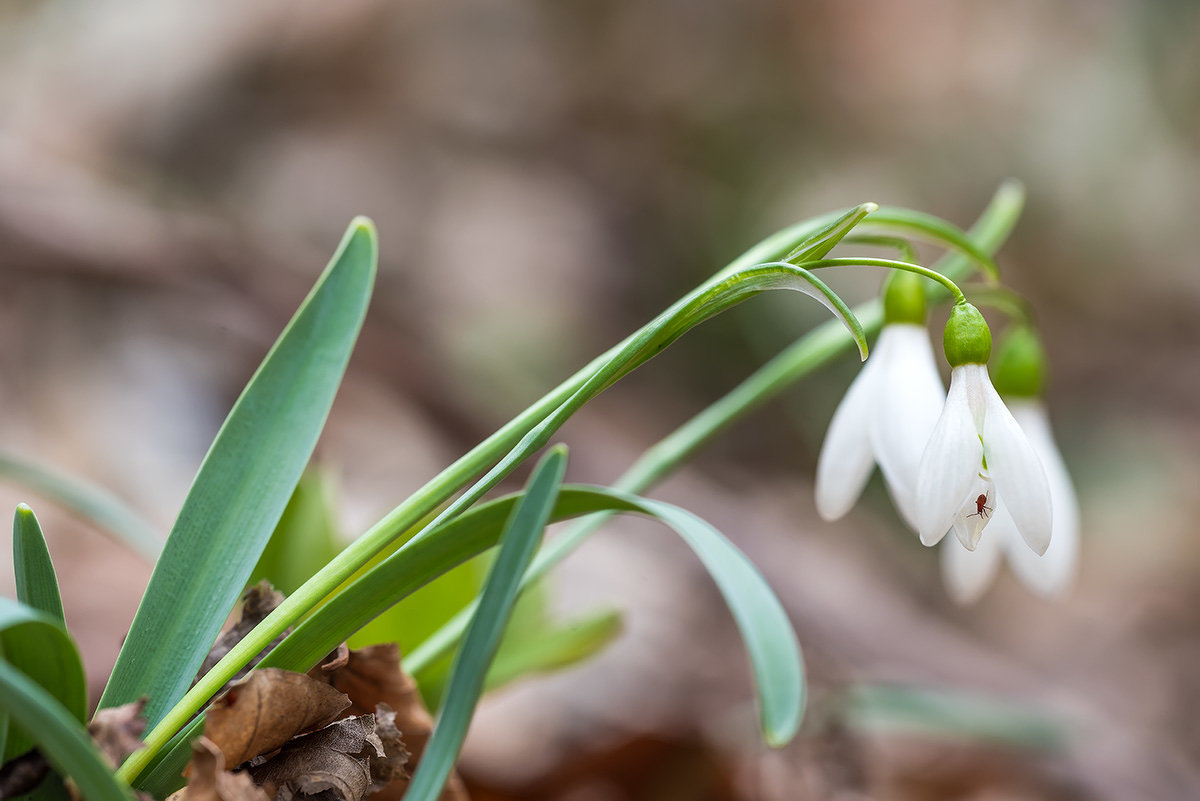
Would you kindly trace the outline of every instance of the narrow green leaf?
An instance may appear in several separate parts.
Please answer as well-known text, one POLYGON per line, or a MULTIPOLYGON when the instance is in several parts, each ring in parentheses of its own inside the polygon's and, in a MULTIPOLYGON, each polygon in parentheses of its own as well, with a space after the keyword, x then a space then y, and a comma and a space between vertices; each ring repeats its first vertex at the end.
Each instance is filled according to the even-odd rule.
POLYGON ((248 581, 252 585, 264 578, 285 595, 289 595, 338 554, 342 546, 337 533, 336 512, 334 508, 332 480, 320 469, 311 466, 302 475, 275 529, 271 535, 248 581))
POLYGON ((42 686, 4 659, 0 659, 0 704, 16 723, 29 733, 43 755, 59 772, 75 781, 84 797, 90 801, 133 801, 133 795, 129 788, 118 781, 95 747, 79 719, 42 686))
MULTIPOLYGON (((718 585, 741 631, 755 674, 766 741, 774 745, 786 743, 796 732, 803 707, 803 671, 795 635, 783 609, 765 581, 744 555, 707 522, 677 507, 606 488, 567 486, 562 489, 552 517, 557 520, 603 510, 630 511, 652 516, 675 530, 695 551, 718 585)), ((297 670, 306 670, 346 636, 424 582, 490 546, 495 541, 496 523, 517 500, 512 496, 481 505, 408 545, 345 589, 298 626, 262 663, 297 670)), ((418 671, 454 644, 453 638, 430 640, 407 656, 408 669, 418 671)))
POLYGON ((163 536, 122 501, 108 491, 81 480, 9 453, 0 452, 0 476, 26 488, 72 511, 91 522, 152 562, 156 560, 162 548, 163 536))
POLYGON ((1038 708, 976 694, 927 688, 883 685, 857 685, 849 689, 842 697, 838 706, 848 723, 856 728, 940 737, 959 742, 966 738, 985 740, 1044 752, 1061 750, 1067 738, 1062 723, 1038 708))
MULTIPOLYGON (((14 669, 30 677, 81 723, 85 718, 87 709, 87 692, 84 672, 77 648, 60 622, 33 608, 0 596, 0 653, 14 669)), ((19 716, 15 725, 10 724, 0 764, 30 748, 35 732, 25 732, 19 716)))
MULTIPOLYGON (((725 429, 779 394, 784 389, 838 357, 852 343, 843 327, 834 320, 817 327, 728 393, 646 451, 616 483, 625 492, 644 492, 667 476, 725 429)), ((1008 181, 1001 185, 968 236, 984 252, 996 252, 1018 221, 1024 201, 1024 188, 1018 181, 1008 181)), ((604 525, 614 511, 592 513, 542 547, 527 579, 534 581, 558 564, 604 525)), ((829 216, 800 224, 767 238, 742 256, 727 271, 756 262, 780 258, 788 246, 783 243, 803 241, 821 226, 836 220, 829 216)), ((459 614, 405 660, 407 666, 418 670, 452 647, 465 627, 466 615, 459 614)), ((935 267, 952 278, 963 276, 972 264, 969 257, 957 252, 944 256, 935 267)), ((882 323, 881 305, 875 299, 854 309, 869 333, 877 331, 882 323)), ((576 385, 585 371, 580 371, 569 385, 576 385)))
POLYGON ((812 235, 779 260, 802 266, 804 262, 823 258, 861 222, 879 208, 875 203, 865 203, 853 208, 812 235))
POLYGON ((762 576, 745 555, 706 522, 687 511, 659 501, 636 499, 642 511, 658 519, 676 531, 695 552, 716 583, 739 628, 750 659, 757 686, 760 717, 764 738, 771 747, 781 747, 789 742, 798 730, 804 706, 805 683, 798 641, 784 609, 762 576))
POLYGON ((224 423, 198 473, 160 558, 100 703, 101 709, 148 696, 145 715, 152 726, 182 697, 257 562, 308 461, 327 416, 364 317, 375 274, 377 247, 373 224, 361 218, 351 224, 335 256, 250 381, 224 423))
MULTIPOLYGON (((622 629, 622 619, 620 611, 609 609, 562 624, 520 639, 510 644, 507 637, 488 672, 485 691, 491 691, 526 676, 558 670, 584 661, 596 654, 618 637, 622 629)), ((419 685, 424 681, 422 676, 416 676, 419 685)))
MULTIPOLYGON (((582 368, 427 483, 351 543, 338 556, 281 605, 232 650, 145 736, 146 748, 129 758, 119 769, 125 778, 138 777, 193 716, 199 711, 217 689, 272 640, 304 616, 334 590, 406 532, 424 525, 423 521, 479 474, 516 446, 528 455, 560 424, 570 410, 602 390, 613 377, 613 362, 624 365, 626 372, 635 366, 622 357, 654 333, 661 321, 657 319, 582 368), (549 416, 557 417, 550 428, 544 426, 530 433, 549 416), (597 372, 601 369, 605 371, 597 385, 597 372)), ((804 221, 771 235, 733 261, 719 276, 778 258, 844 214, 832 214, 804 221)), ((645 359, 659 351, 660 347, 645 354, 645 359)), ((479 496, 467 499, 471 504, 479 496)))
POLYGON ((565 469, 566 448, 555 447, 536 467, 525 492, 501 535, 499 552, 486 580, 477 609, 454 661, 445 698, 426 749, 405 794, 406 801, 436 801, 453 768, 484 685, 488 668, 498 646, 519 591, 522 577, 531 562, 551 514, 565 469))
MULTIPOLYGON (((297 625, 261 662, 260 666, 305 671, 315 665, 337 645, 378 615, 444 573, 495 546, 505 523, 522 495, 516 494, 482 503, 419 540, 411 541, 348 585, 297 625)), ((566 485, 560 491, 550 519, 558 521, 610 509, 631 512, 641 511, 637 506, 595 488, 566 485)))
MULTIPOLYGON (((482 503, 418 541, 412 541, 355 580, 302 621, 258 665, 305 672, 373 618, 443 574, 495 546, 503 528, 522 496, 518 493, 482 503)), ((657 515, 654 509, 635 496, 601 487, 565 485, 560 490, 549 520, 555 522, 598 513, 619 512, 657 515)), ((180 774, 189 757, 188 744, 203 724, 203 714, 174 736, 152 761, 135 773, 134 785, 159 797, 182 787, 180 774)), ((464 630, 475 604, 406 657, 405 663, 413 672, 421 673, 439 657, 450 652, 464 630)), ((721 537, 711 527, 696 518, 700 538, 721 537)), ((793 675, 795 686, 803 686, 797 651, 793 675)), ((755 595, 771 594, 768 586, 762 581, 755 595)), ((781 642, 796 642, 789 629, 781 642)), ((728 553, 741 554, 726 543, 728 553)), ((778 613, 769 617, 778 623, 778 613)))
POLYGON ((47 615, 65 626, 65 619, 56 575, 42 531, 33 510, 25 504, 18 504, 14 520, 13 547, 14 568, 17 597, 20 602, 47 615))

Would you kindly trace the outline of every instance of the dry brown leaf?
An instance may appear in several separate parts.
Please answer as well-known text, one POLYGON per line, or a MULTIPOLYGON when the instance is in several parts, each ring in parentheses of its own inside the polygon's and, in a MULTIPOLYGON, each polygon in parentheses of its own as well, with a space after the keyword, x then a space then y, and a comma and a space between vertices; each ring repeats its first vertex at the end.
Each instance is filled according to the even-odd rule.
POLYGON ((414 680, 401 669, 398 647, 393 642, 350 651, 345 665, 330 672, 328 678, 330 686, 346 694, 351 700, 350 712, 356 714, 372 713, 379 703, 386 704, 395 713, 395 724, 401 732, 410 751, 418 758, 432 732, 433 720, 420 697, 414 680))
POLYGON ((361 801, 372 789, 372 764, 377 761, 386 762, 387 756, 383 743, 377 734, 375 716, 370 714, 339 720, 316 732, 295 738, 289 742, 275 755, 248 770, 254 781, 276 801, 289 801, 297 796, 319 796, 339 801, 361 801))
POLYGON ((213 703, 207 714, 204 735, 222 750, 227 764, 235 766, 254 757, 269 753, 279 748, 296 735, 325 725, 336 719, 351 703, 346 696, 332 687, 302 674, 275 668, 267 668, 253 672, 245 681, 234 685, 213 703))
POLYGON ((128 704, 99 710, 87 726, 87 730, 103 755, 112 767, 116 768, 131 754, 141 748, 144 744, 141 738, 147 724, 141 714, 146 702, 146 698, 128 704))
POLYGON ((346 643, 342 641, 336 649, 326 656, 325 661, 311 669, 308 673, 312 678, 327 682, 330 674, 344 667, 348 663, 350 651, 346 643))
MULTIPOLYGON (((270 583, 264 579, 243 594, 239 609, 239 615, 230 628, 219 636, 201 666, 193 683, 205 674, 283 601, 285 596, 274 589, 270 583)), ((225 686, 243 678, 258 662, 286 636, 286 631, 276 638, 232 678, 225 686)))
MULTIPOLYGON (((394 722, 411 754, 409 765, 418 763, 432 733, 433 719, 418 693, 415 681, 401 669, 398 646, 392 642, 350 651, 346 665, 328 672, 328 680, 331 686, 347 694, 351 701, 351 711, 361 714, 372 711, 380 704, 384 704, 394 711, 394 722)), ((465 787, 457 773, 452 773, 440 801, 470 801, 465 787)), ((399 801, 407 788, 407 780, 397 780, 372 797, 373 801, 399 801)))
POLYGON ((410 778, 406 768, 410 755, 406 748, 401 733, 395 724, 395 712, 385 704, 381 703, 375 709, 375 731, 383 746, 384 756, 371 758, 370 765, 372 781, 371 792, 375 793, 385 789, 390 783, 410 778))
POLYGON ((225 759, 220 749, 205 737, 198 737, 193 741, 188 783, 186 787, 169 796, 168 801, 271 801, 267 793, 253 783, 250 776, 245 773, 231 773, 225 769, 225 759))

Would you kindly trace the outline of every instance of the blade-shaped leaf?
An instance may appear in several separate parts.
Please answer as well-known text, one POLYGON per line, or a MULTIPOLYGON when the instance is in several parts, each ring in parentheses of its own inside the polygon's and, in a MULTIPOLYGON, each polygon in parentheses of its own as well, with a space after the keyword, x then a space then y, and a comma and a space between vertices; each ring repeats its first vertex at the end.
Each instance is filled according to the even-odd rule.
POLYGON ((364 317, 374 278, 377 249, 373 226, 362 218, 351 224, 335 256, 250 381, 224 423, 200 469, 165 546, 99 705, 102 709, 148 696, 145 716, 152 726, 183 694, 241 592, 308 461, 327 416, 364 317))
MULTIPOLYGON (((820 283, 808 271, 792 266, 760 267, 754 263, 779 257, 846 214, 811 219, 771 236, 618 345, 596 359, 471 450, 372 526, 291 596, 205 675, 146 735, 146 748, 126 761, 119 771, 128 779, 141 775, 219 687, 252 659, 254 655, 413 527, 433 528, 462 513, 521 462, 545 444, 571 414, 618 379, 651 358, 692 327, 748 297, 768 289, 792 289, 823 294, 820 283), (428 524, 420 524, 489 465, 492 469, 428 524)), ((853 335, 865 350, 860 326, 854 326, 853 335)))
POLYGON ((95 747, 80 720, 42 686, 4 659, 0 659, 0 705, 18 725, 32 734, 32 739, 46 758, 60 773, 73 779, 84 797, 90 801, 133 801, 133 795, 129 788, 118 781, 95 747))
MULTIPOLYGON (((25 605, 0 596, 0 653, 14 669, 30 677, 81 723, 85 718, 87 709, 87 693, 84 672, 76 646, 59 621, 25 605)), ((30 749, 33 732, 25 732, 19 718, 15 725, 10 725, 1 763, 30 749)))
POLYGON ((107 491, 82 480, 9 453, 0 452, 0 476, 26 488, 72 511, 93 523, 151 561, 156 560, 162 548, 163 536, 122 501, 107 491))
POLYGON ((484 685, 488 669, 499 643, 521 586, 521 580, 533 557, 552 512, 565 469, 565 449, 560 447, 551 450, 535 469, 526 490, 501 535, 499 552, 485 582, 479 604, 453 663, 444 703, 439 712, 433 733, 405 794, 406 801, 436 801, 453 768, 484 685))
POLYGON ((824 258, 856 225, 879 208, 875 203, 864 203, 850 210, 815 233, 798 245, 779 261, 800 265, 804 262, 824 258))
MULTIPOLYGON (((330 651, 373 618, 444 573, 495 546, 504 525, 521 497, 518 493, 482 503, 418 541, 411 542, 354 581, 300 623, 259 664, 304 672, 320 662, 330 651)), ((550 518, 554 522, 597 513, 616 512, 656 514, 638 497, 600 487, 565 485, 560 490, 550 518)), ((183 785, 179 775, 188 759, 190 740, 196 736, 203 721, 202 714, 173 738, 133 783, 156 796, 168 794, 183 785)), ((444 627, 435 638, 412 652, 405 661, 419 672, 443 654, 450 652, 466 625, 444 627)), ((726 553, 736 554, 744 563, 741 553, 699 518, 694 518, 701 537, 720 538, 726 553)), ((797 650, 793 661, 784 656, 796 688, 804 684, 797 650)), ((758 585, 755 596, 770 595, 770 587, 756 574, 758 585)), ((789 629, 781 642, 796 642, 789 629)), ((772 614, 769 620, 780 623, 780 614, 772 614)), ((767 672, 786 675, 788 670, 767 672)), ((787 697, 786 691, 771 696, 787 697)))
POLYGON ((13 549, 14 569, 17 597, 20 602, 65 625, 64 614, 56 575, 42 531, 33 510, 25 504, 19 504, 14 515, 13 549))
POLYGON ((1043 753, 1061 750, 1068 738, 1065 724, 1043 708, 1002 699, 950 690, 905 686, 875 685, 858 685, 850 688, 843 694, 838 705, 848 724, 856 728, 902 732, 927 737, 939 737, 959 742, 965 739, 989 740, 1011 746, 1035 749, 1043 753))
MULTIPOLYGON (((620 611, 609 609, 536 632, 511 642, 506 638, 489 671, 485 689, 491 691, 526 676, 558 670, 586 660, 599 652, 620 635, 623 626, 620 611)), ((420 676, 416 676, 419 684, 425 680, 420 676)))
POLYGON ((332 481, 323 471, 316 468, 308 468, 300 479, 248 582, 253 585, 264 578, 285 595, 289 595, 341 551, 332 497, 333 492, 332 481))
MULTIPOLYGON (((695 515, 671 505, 606 488, 564 486, 553 514, 554 521, 603 510, 641 513, 656 518, 676 531, 695 551, 718 585, 741 631, 756 675, 764 734, 771 745, 786 742, 796 732, 803 706, 803 672, 797 640, 780 603, 749 560, 713 527, 695 515)), ((432 577, 489 547, 495 540, 497 523, 516 500, 512 496, 483 504, 408 545, 349 586, 298 626, 262 663, 292 669, 306 670, 352 631, 432 577)), ((408 656, 407 663, 414 672, 454 643, 451 639, 422 645, 408 656)))

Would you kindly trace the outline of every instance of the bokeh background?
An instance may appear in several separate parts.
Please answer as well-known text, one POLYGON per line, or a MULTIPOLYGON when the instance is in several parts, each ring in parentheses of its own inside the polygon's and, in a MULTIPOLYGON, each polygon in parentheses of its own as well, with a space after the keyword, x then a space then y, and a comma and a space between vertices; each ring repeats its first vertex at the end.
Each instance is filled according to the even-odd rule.
MULTIPOLYGON (((339 477, 344 531, 351 536, 544 391, 769 232, 799 218, 867 200, 912 206, 968 226, 1004 177, 1026 182, 1028 209, 999 262, 1039 313, 1053 365, 1049 399, 1060 443, 1080 489, 1085 539, 1079 582, 1060 603, 1035 599, 1006 575, 975 608, 957 609, 940 588, 936 556, 903 528, 877 482, 847 520, 826 525, 813 513, 812 475, 824 428, 856 365, 840 361, 725 434, 656 495, 685 505, 720 526, 759 563, 795 620, 811 671, 811 702, 802 737, 780 753, 756 744, 748 672, 727 612, 690 553, 649 524, 619 522, 561 568, 554 599, 564 614, 610 604, 625 610, 625 636, 590 665, 504 690, 482 707, 462 766, 479 799, 1180 799, 1200 797, 1200 362, 1200 271, 1194 263, 1200 188, 1200 6, 1185 0, 854 3, 716 0, 558 3, 530 0, 248 0, 10 0, 0 16, 0 446, 105 485, 166 531, 219 421, 356 213, 372 215, 382 233, 381 277, 363 338, 318 454, 339 477), (1066 734, 1054 744, 1004 725, 1000 712, 1047 714, 1066 734)), ((705 326, 595 403, 565 430, 576 480, 610 481, 642 451, 823 317, 820 308, 795 297, 760 299, 705 326)), ((151 568, 69 515, 38 505, 94 684, 104 681, 151 568)), ((880 276, 867 272, 834 280, 851 300, 870 297, 880 276)), ((13 505, 26 494, 5 485, 0 500, 13 505)))

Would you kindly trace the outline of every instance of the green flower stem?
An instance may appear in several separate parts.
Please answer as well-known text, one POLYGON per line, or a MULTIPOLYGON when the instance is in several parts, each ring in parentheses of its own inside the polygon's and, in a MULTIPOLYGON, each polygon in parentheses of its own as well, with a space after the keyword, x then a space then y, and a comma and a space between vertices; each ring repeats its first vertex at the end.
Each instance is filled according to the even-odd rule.
MULTIPOLYGON (((784 389, 833 360, 852 344, 845 331, 834 321, 827 321, 802 337, 714 403, 647 450, 612 486, 617 489, 639 495, 672 473, 723 430, 778 395, 784 389)), ((997 251, 1014 227, 1023 207, 1024 189, 1018 182, 1003 183, 969 234, 978 249, 989 253, 997 251)), ((611 517, 612 513, 597 513, 581 520, 543 546, 525 578, 525 584, 535 581, 561 562, 611 517)), ((406 670, 417 675, 454 647, 469 621, 475 604, 471 604, 418 646, 405 659, 406 670)), ((876 332, 882 324, 882 304, 876 299, 854 308, 854 313, 868 332, 876 332)), ((956 252, 943 257, 936 266, 948 276, 961 276, 969 270, 973 258, 956 252)))
MULTIPOLYGON (((530 445, 522 442, 534 428, 579 393, 597 373, 619 355, 637 346, 651 328, 660 323, 660 317, 587 365, 448 467, 371 527, 289 597, 193 686, 144 738, 145 747, 131 755, 116 773, 124 780, 132 783, 172 737, 237 671, 267 646, 270 642, 404 532, 417 525, 476 476, 514 449, 530 445)), ((728 280, 730 274, 776 259, 793 250, 840 215, 828 215, 791 226, 765 239, 717 274, 713 281, 728 280)))
MULTIPOLYGON (((952 247, 966 254, 982 268, 990 283, 1000 283, 1000 271, 992 257, 974 243, 959 229, 938 217, 909 209, 893 207, 881 207, 866 221, 869 226, 901 231, 915 238, 935 244, 952 247)), ((1024 189, 1018 182, 1011 181, 1003 183, 992 202, 1002 194, 1013 196, 1020 194, 1022 204, 1024 189)))

